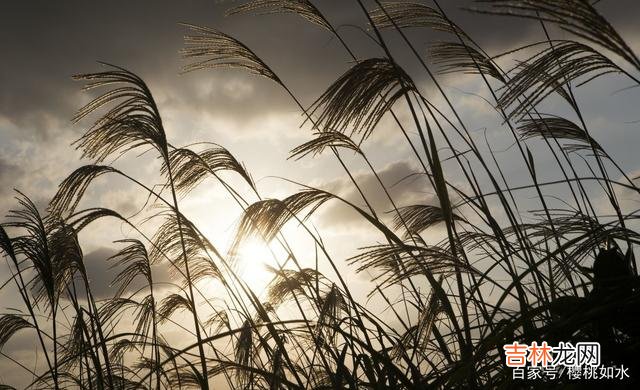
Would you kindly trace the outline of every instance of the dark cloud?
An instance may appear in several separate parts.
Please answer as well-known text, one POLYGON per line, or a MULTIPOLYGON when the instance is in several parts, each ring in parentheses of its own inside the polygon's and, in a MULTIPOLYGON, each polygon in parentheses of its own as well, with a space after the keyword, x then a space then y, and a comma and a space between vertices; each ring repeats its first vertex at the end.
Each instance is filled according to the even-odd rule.
MULTIPOLYGON (((45 0, 5 3, 0 18, 0 47, 4 53, 0 68, 0 116, 20 129, 45 138, 53 129, 70 126, 68 122, 81 100, 78 93, 79 86, 70 79, 72 74, 99 69, 95 61, 100 60, 124 66, 138 73, 148 80, 153 90, 161 90, 168 103, 200 108, 216 114, 242 119, 258 116, 269 110, 295 110, 286 95, 275 87, 266 87, 254 77, 237 72, 209 72, 178 77, 177 73, 182 62, 177 52, 181 47, 185 30, 177 22, 187 22, 215 27, 238 37, 254 50, 282 77, 305 104, 311 103, 334 78, 349 66, 346 52, 324 31, 295 16, 240 16, 225 18, 224 11, 239 3, 235 1, 201 1, 185 3, 166 0, 149 2, 116 0, 107 4, 81 1, 50 2, 45 0), (255 87, 238 102, 236 90, 230 93, 234 81, 240 88, 255 87), (197 92, 197 86, 211 83, 206 93, 197 92)), ((480 42, 490 48, 495 45, 511 46, 531 36, 531 24, 520 20, 475 14, 460 9, 464 6, 474 6, 473 2, 457 0, 443 3, 445 10, 480 42)), ((325 0, 316 4, 336 26, 361 57, 381 54, 361 31, 347 26, 365 24, 366 19, 356 3, 333 0, 325 0)), ((624 12, 635 2, 627 1, 604 2, 606 13, 623 28, 635 22, 632 12, 624 12)), ((426 30, 417 30, 409 33, 420 52, 434 36, 426 30)), ((388 34, 391 43, 395 42, 394 34, 388 34)), ((406 66, 416 66, 414 60, 406 66)))
POLYGON ((56 4, 42 1, 4 4, 0 26, 0 42, 4 53, 0 78, 3 88, 0 97, 0 114, 18 125, 31 131, 47 131, 35 126, 32 120, 48 113, 67 121, 78 103, 75 93, 79 87, 70 79, 73 74, 95 68, 95 60, 103 60, 143 68, 142 64, 164 64, 158 59, 165 56, 164 48, 180 39, 180 35, 172 39, 171 31, 166 28, 167 23, 175 24, 174 13, 168 8, 165 13, 147 11, 160 9, 160 5, 152 7, 141 3, 115 2, 107 6, 77 1, 56 4), (145 19, 154 21, 152 29, 146 27, 145 19))
POLYGON ((20 192, 28 197, 36 206, 43 215, 51 198, 55 192, 57 184, 53 185, 47 172, 50 167, 39 167, 37 157, 34 162, 22 156, 19 158, 7 158, 0 156, 0 222, 9 210, 15 209, 19 205, 15 197, 21 197, 20 192))
MULTIPOLYGON (((114 296, 115 291, 115 287, 111 285, 112 281, 122 269, 122 267, 113 267, 114 262, 107 260, 116 253, 116 249, 111 248, 102 247, 90 252, 84 256, 84 262, 87 272, 92 293, 97 300, 110 298, 114 296)), ((152 268, 154 281, 160 285, 171 280, 166 264, 160 264, 152 268)), ((139 276, 125 291, 125 293, 132 293, 144 286, 144 278, 139 276)))
MULTIPOLYGON (((395 203, 399 207, 414 204, 433 204, 437 201, 425 175, 418 174, 419 170, 409 162, 401 161, 389 165, 383 169, 379 170, 378 175, 388 190, 395 203)), ((354 176, 356 181, 372 206, 383 217, 389 217, 394 208, 381 188, 380 184, 372 173, 362 173, 354 176)), ((323 214, 322 219, 328 226, 335 227, 345 224, 361 222, 362 218, 353 210, 338 202, 331 202, 323 214)), ((367 208, 352 182, 347 179, 338 179, 319 186, 338 194, 366 210, 367 208)))
MULTIPOLYGON (((224 19, 223 13, 233 2, 194 2, 187 4, 171 1, 138 2, 114 1, 108 5, 78 1, 72 1, 55 4, 45 1, 5 4, 0 20, 0 47, 5 55, 0 66, 0 116, 21 130, 33 133, 45 139, 52 129, 61 126, 70 127, 69 120, 82 101, 79 91, 80 85, 70 79, 73 74, 99 70, 98 60, 123 66, 141 75, 157 93, 166 97, 165 104, 204 109, 216 114, 243 118, 255 116, 278 107, 285 109, 290 103, 283 93, 262 85, 256 77, 240 72, 203 72, 180 77, 178 73, 182 62, 178 54, 186 29, 177 22, 187 22, 215 27, 239 36, 272 66, 277 73, 289 76, 294 68, 305 70, 290 78, 292 90, 305 95, 316 81, 307 78, 309 71, 327 70, 327 64, 318 64, 317 57, 306 55, 316 50, 307 43, 308 37, 313 42, 325 34, 316 28, 306 26, 310 34, 287 35, 289 27, 270 18, 263 18, 264 24, 254 23, 247 18, 224 19), (255 87, 239 101, 234 85, 240 88, 255 87)), ((334 57, 333 53, 324 53, 325 58, 334 57)))
POLYGON ((0 156, 0 198, 10 197, 12 191, 11 190, 18 182, 24 176, 25 172, 21 166, 0 156))
POLYGON ((28 165, 16 160, 10 160, 0 156, 0 222, 4 221, 4 217, 9 210, 16 208, 18 204, 15 198, 20 195, 16 190, 20 191, 29 197, 41 212, 46 208, 48 202, 47 198, 40 193, 32 189, 30 185, 30 173, 28 165))

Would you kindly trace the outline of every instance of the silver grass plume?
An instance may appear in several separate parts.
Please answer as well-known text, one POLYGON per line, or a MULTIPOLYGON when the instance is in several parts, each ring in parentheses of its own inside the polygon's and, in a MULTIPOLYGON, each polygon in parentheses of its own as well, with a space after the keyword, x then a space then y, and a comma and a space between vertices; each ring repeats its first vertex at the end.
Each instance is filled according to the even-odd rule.
POLYGON ((305 218, 309 216, 325 202, 333 197, 330 193, 319 190, 308 189, 292 195, 283 200, 273 199, 269 199, 256 202, 247 207, 240 221, 235 238, 230 250, 233 255, 237 250, 242 241, 252 236, 258 236, 265 240, 265 242, 270 242, 282 228, 293 216, 298 214, 308 207, 310 207, 305 218))
POLYGON ((196 61, 183 67, 183 72, 189 72, 197 70, 213 68, 242 68, 254 74, 266 77, 282 85, 282 83, 273 71, 252 51, 246 46, 234 38, 214 29, 187 24, 183 25, 193 33, 184 37, 186 47, 180 51, 184 59, 195 59, 196 61))
POLYGON ((611 24, 601 15, 589 1, 585 0, 476 0, 477 2, 488 4, 487 9, 482 12, 541 20, 555 24, 562 29, 571 33, 591 43, 595 43, 620 56, 633 65, 636 69, 640 69, 640 61, 611 24))
POLYGON ((404 1, 398 2, 381 2, 383 8, 377 8, 371 11, 370 15, 373 22, 376 27, 381 29, 394 27, 394 23, 400 28, 430 28, 434 30, 454 34, 458 34, 463 37, 467 37, 463 30, 447 19, 439 10, 421 3, 404 1))
POLYGON ((263 15, 270 14, 279 14, 290 13, 299 15, 308 21, 329 31, 333 31, 332 27, 316 7, 309 0, 254 0, 232 8, 227 11, 227 15, 246 14, 259 14, 263 15))
POLYGON ((461 271, 481 274, 477 270, 456 258, 452 255, 451 251, 446 248, 434 245, 424 246, 417 246, 409 244, 398 245, 394 244, 383 244, 370 246, 362 248, 360 253, 349 258, 349 263, 358 266, 357 272, 363 272, 374 268, 380 272, 373 279, 378 280, 381 286, 390 286, 423 274, 427 269, 430 273, 450 275, 457 266, 461 271), (402 270, 398 265, 398 261, 403 262, 402 270))
POLYGON ((504 84, 505 80, 502 74, 492 61, 472 46, 460 43, 452 42, 437 42, 431 44, 429 48, 429 54, 433 63, 439 66, 439 72, 442 74, 449 74, 459 72, 467 74, 478 74, 479 71, 498 80, 504 84))
POLYGON ((125 218, 118 213, 112 210, 104 208, 89 208, 78 212, 73 214, 66 219, 66 221, 76 232, 80 232, 82 230, 87 226, 93 222, 106 217, 110 217, 114 218, 123 222, 127 222, 125 218))
POLYGON ((115 242, 120 243, 129 244, 107 260, 113 263, 110 268, 124 267, 116 276, 110 286, 117 286, 114 297, 120 297, 133 281, 136 278, 140 276, 144 278, 148 286, 152 286, 152 277, 149 258, 146 248, 143 243, 135 239, 126 239, 115 242))
MULTIPOLYGON (((394 223, 396 230, 406 226, 408 230, 406 234, 408 238, 410 235, 420 233, 430 227, 442 222, 445 222, 445 215, 440 207, 432 205, 412 205, 410 206, 400 207, 397 214, 394 217, 394 223)), ((452 212, 452 219, 458 221, 465 221, 463 218, 452 212)))
POLYGON ((573 141, 573 143, 565 144, 562 147, 569 152, 581 150, 595 150, 603 156, 605 153, 601 146, 581 128, 573 122, 567 119, 557 116, 547 116, 538 118, 524 119, 520 121, 517 129, 520 135, 523 140, 534 138, 543 137, 566 141, 573 141))
POLYGON ((290 157, 298 160, 306 156, 311 155, 314 157, 322 153, 327 147, 334 148, 341 148, 351 150, 358 154, 362 154, 362 152, 357 144, 351 140, 351 138, 341 132, 329 130, 330 131, 320 131, 313 134, 315 138, 292 149, 290 157))
MULTIPOLYGON (((254 352, 254 328, 251 324, 250 320, 246 319, 244 322, 239 333, 235 348, 235 361, 238 365, 246 367, 252 365, 254 352)), ((244 386, 250 378, 250 373, 245 370, 240 369, 236 371, 236 377, 240 385, 244 386)))
POLYGON ((15 334, 19 331, 25 329, 31 328, 34 326, 21 316, 14 314, 5 314, 0 317, 0 351, 8 340, 15 334))
POLYGON ((75 233, 55 218, 41 215, 34 203, 22 193, 18 192, 17 199, 20 209, 11 210, 8 215, 8 222, 3 226, 17 229, 23 233, 11 239, 11 246, 15 256, 23 258, 33 266, 36 272, 36 277, 30 282, 33 288, 34 300, 36 304, 46 298, 47 310, 54 311, 57 307, 59 299, 64 292, 68 280, 72 272, 71 268, 79 265, 81 255, 78 251, 75 233), (52 252, 52 245, 71 256, 61 256, 52 252))
POLYGON ((292 299, 294 295, 297 296, 310 297, 305 290, 311 286, 314 286, 317 279, 323 280, 323 284, 325 283, 323 275, 311 268, 305 268, 298 271, 285 269, 281 270, 271 268, 269 269, 276 275, 267 287, 268 303, 276 307, 287 300, 292 299))
POLYGON ((312 105, 311 114, 317 114, 316 126, 318 130, 326 132, 332 130, 343 132, 362 134, 363 139, 368 137, 381 119, 393 106, 395 102, 406 94, 416 89, 408 75, 396 64, 387 58, 370 58, 357 63, 336 80, 312 105))
POLYGON ((118 172, 113 168, 108 166, 91 164, 83 166, 77 169, 61 182, 56 193, 49 204, 48 211, 52 214, 64 217, 74 213, 85 192, 92 181, 102 175, 109 173, 118 172))
MULTIPOLYGON (((245 168, 228 150, 219 145, 215 145, 202 151, 197 152, 187 148, 177 148, 170 150, 169 157, 174 178, 174 184, 177 190, 182 193, 187 193, 205 179, 210 174, 214 174, 219 171, 227 170, 236 172, 253 188, 254 184, 249 174, 245 168)), ((166 173, 166 167, 162 167, 163 173, 166 173)))
POLYGON ((319 297, 319 304, 320 310, 317 321, 316 334, 313 336, 318 340, 332 340, 332 346, 336 346, 337 338, 337 332, 335 329, 341 321, 342 313, 349 313, 349 304, 339 288, 334 284, 332 284, 330 290, 323 296, 319 297))
POLYGON ((158 315, 160 318, 161 322, 163 322, 170 318, 176 311, 186 310, 193 313, 193 307, 189 299, 183 295, 179 293, 172 293, 163 299, 160 304, 158 310, 158 315))
POLYGON ((112 68, 109 71, 76 75, 74 79, 88 82, 83 90, 92 90, 97 88, 110 87, 107 91, 98 96, 78 111, 72 121, 77 122, 96 111, 111 105, 102 116, 98 118, 92 127, 75 143, 83 152, 83 156, 93 159, 97 162, 103 161, 113 154, 121 155, 137 147, 151 146, 156 149, 166 161, 167 141, 162 122, 157 106, 149 89, 141 78, 128 70, 112 65, 104 64, 112 68))
POLYGON ((184 264, 179 260, 184 254, 189 260, 189 265, 192 283, 206 277, 221 278, 219 270, 209 257, 209 253, 218 253, 208 240, 200 234, 192 222, 183 215, 180 214, 182 233, 179 228, 177 213, 168 213, 164 221, 156 231, 152 240, 153 244, 149 253, 150 264, 158 264, 167 260, 174 266, 169 269, 173 277, 180 277, 184 284, 189 283, 185 278, 186 274, 183 268, 184 264), (183 244, 185 253, 183 254, 183 244))
POLYGON ((523 116, 553 92, 564 92, 561 86, 568 82, 577 81, 576 86, 580 86, 596 78, 609 73, 621 73, 622 69, 605 56, 586 45, 572 41, 556 41, 554 47, 545 49, 527 59, 523 64, 516 66, 513 70, 513 75, 504 88, 504 92, 499 98, 499 106, 505 109, 514 106, 507 116, 519 118, 523 116))

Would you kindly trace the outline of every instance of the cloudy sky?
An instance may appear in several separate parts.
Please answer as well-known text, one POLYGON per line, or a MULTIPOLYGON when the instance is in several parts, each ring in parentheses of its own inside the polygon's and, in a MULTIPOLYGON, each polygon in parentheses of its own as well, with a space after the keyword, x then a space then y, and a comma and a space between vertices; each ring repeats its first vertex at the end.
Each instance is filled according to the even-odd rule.
MULTIPOLYGON (((71 145, 92 122, 70 123, 74 113, 94 95, 80 91, 82 84, 71 79, 74 74, 104 70, 97 60, 119 65, 136 73, 147 82, 157 102, 171 143, 180 146, 202 141, 221 143, 246 165, 263 197, 284 197, 300 188, 281 179, 285 178, 328 189, 361 203, 348 179, 335 159, 327 155, 295 161, 287 158, 291 149, 311 138, 298 107, 282 89, 271 81, 236 70, 217 70, 180 74, 180 68, 186 64, 178 52, 183 46, 184 27, 178 22, 214 27, 237 38, 255 51, 278 75, 305 106, 309 106, 331 82, 351 66, 350 59, 340 44, 323 30, 295 16, 224 16, 226 10, 241 2, 220 0, 198 1, 122 1, 97 2, 3 1, 0 11, 0 216, 15 206, 14 189, 19 189, 44 208, 59 184, 74 169, 89 162, 71 145)), ((576 91, 593 136, 611 153, 627 173, 640 170, 637 98, 636 89, 620 91, 631 84, 628 80, 613 74, 576 91)), ((477 77, 456 75, 439 78, 474 135, 483 140, 486 133, 512 185, 527 184, 522 162, 514 158, 511 139, 485 99, 491 98, 477 77)), ((419 169, 417 163, 388 117, 362 147, 400 205, 433 202, 433 193, 423 179, 404 179, 419 169)), ((538 25, 500 17, 473 14, 459 8, 474 5, 468 1, 442 1, 450 15, 492 55, 544 38, 538 25)), ((241 211, 218 186, 210 181, 184 200, 184 209, 221 248, 228 247, 241 211)), ((353 213, 329 204, 313 222, 337 258, 344 260, 361 246, 380 241, 353 213)), ((315 1, 360 58, 383 55, 358 27, 366 28, 365 18, 355 2, 340 0, 315 1)), ((111 253, 112 241, 132 233, 125 228, 108 224, 84 233, 81 239, 98 295, 109 296, 108 280, 112 275, 103 261, 111 253)), ((89 191, 83 205, 111 207, 126 215, 134 215, 144 204, 145 196, 121 180, 100 179, 89 191)), ((640 52, 640 31, 636 25, 640 4, 633 0, 604 0, 597 5, 636 52, 640 52)), ((148 153, 138 157, 134 151, 114 164, 151 185, 159 183, 158 162, 148 153)), ((372 195, 372 205, 382 212, 390 209, 377 184, 361 160, 352 155, 344 155, 358 182, 372 195)), ((433 87, 396 35, 385 35, 399 60, 427 96, 435 95, 433 87)), ((427 61, 426 44, 443 37, 420 29, 408 35, 427 61)), ((549 179, 560 177, 548 163, 548 157, 541 151, 538 168, 549 179)), ((0 382, 13 379, 12 365, 0 363, 0 382)), ((302 236, 293 243, 301 253, 309 252, 309 241, 302 236)), ((363 295, 368 292, 367 275, 353 278, 363 295)), ((15 302, 10 293, 0 292, 1 310, 15 302)), ((567 109, 553 102, 544 107, 549 112, 563 114, 567 109)), ((399 117, 406 120, 408 113, 398 106, 399 117)), ((245 194, 249 190, 229 175, 245 194)), ((553 31, 557 38, 567 37, 565 32, 553 31)), ((506 59, 505 66, 513 66, 515 61, 506 59)), ((13 347, 19 355, 20 343, 13 347)))

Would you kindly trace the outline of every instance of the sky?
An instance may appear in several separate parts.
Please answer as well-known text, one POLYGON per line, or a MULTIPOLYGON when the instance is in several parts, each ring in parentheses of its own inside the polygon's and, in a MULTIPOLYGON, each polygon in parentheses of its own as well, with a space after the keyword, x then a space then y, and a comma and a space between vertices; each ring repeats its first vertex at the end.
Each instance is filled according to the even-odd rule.
MULTIPOLYGON (((23 192, 44 209, 61 181, 77 167, 89 163, 72 144, 92 122, 71 123, 74 113, 94 95, 81 91, 82 83, 72 80, 72 75, 103 70, 101 61, 128 68, 146 81, 156 100, 171 144, 186 145, 203 141, 222 144, 247 166, 263 198, 281 198, 301 188, 283 178, 330 190, 362 204, 340 165, 328 154, 298 161, 288 158, 290 149, 310 139, 310 130, 297 106, 281 88, 271 81, 239 70, 222 69, 181 74, 181 67, 188 63, 179 56, 186 30, 179 22, 214 27, 241 40, 264 60, 307 108, 352 62, 340 45, 323 30, 293 15, 237 16, 225 17, 225 10, 242 2, 218 0, 200 1, 125 1, 95 2, 5 1, 0 6, 0 218, 16 205, 14 188, 23 192)), ((616 74, 601 78, 576 92, 594 136, 628 173, 639 172, 637 90, 619 91, 631 84, 616 74)), ((472 132, 480 141, 486 133, 511 183, 526 184, 522 162, 514 158, 512 140, 486 101, 490 96, 476 76, 460 75, 439 77, 472 132)), ((362 146, 399 204, 434 203, 434 192, 423 179, 404 179, 419 169, 417 163, 388 118, 384 118, 375 134, 362 146)), ((476 5, 466 0, 442 1, 445 11, 492 55, 543 38, 539 26, 520 20, 471 13, 460 8, 476 5)), ((354 288, 364 295, 369 292, 368 275, 357 274, 345 262, 359 247, 374 244, 382 239, 345 208, 329 203, 312 222, 349 275, 353 275, 354 288)), ((184 199, 184 209, 221 248, 228 248, 241 213, 220 187, 210 181, 184 199)), ((109 297, 109 279, 114 275, 104 260, 113 252, 113 241, 133 233, 125 227, 107 223, 81 234, 82 246, 97 295, 109 297)), ((356 25, 366 29, 366 20, 354 1, 324 0, 315 2, 361 58, 383 55, 356 25)), ((134 215, 146 201, 144 195, 120 179, 101 179, 91 186, 82 205, 114 208, 124 215, 134 215)), ((636 52, 640 52, 640 38, 637 21, 640 4, 632 0, 604 0, 597 5, 636 52)), ((113 164, 150 184, 159 183, 158 162, 152 155, 131 153, 113 164)), ((436 91, 395 34, 384 35, 401 63, 428 97, 436 91)), ((373 192, 372 204, 378 211, 390 210, 373 176, 356 156, 344 154, 364 192, 373 192)), ((428 62, 426 44, 443 36, 422 30, 409 32, 409 37, 428 62)), ((293 246, 306 255, 304 261, 312 261, 309 239, 292 226, 293 246)), ((558 177, 543 151, 536 155, 540 172, 548 178, 558 177)), ((10 364, 0 363, 0 381, 16 379, 10 364)), ((247 276, 264 282, 263 267, 250 263, 247 276)), ((24 339, 8 346, 18 355, 30 348, 24 339)), ((549 112, 563 114, 567 109, 553 101, 543 107, 549 112)), ((0 292, 2 307, 16 303, 10 293, 0 292)), ((227 177, 247 193, 248 189, 231 174, 227 177)), ((170 279, 165 269, 156 269, 161 278, 170 279)), ((400 118, 408 120, 408 112, 398 107, 400 118)), ((568 37, 564 32, 554 31, 558 38, 568 37)), ((515 61, 506 59, 505 66, 512 67, 515 61)), ((638 206, 631 199, 627 207, 638 206)))

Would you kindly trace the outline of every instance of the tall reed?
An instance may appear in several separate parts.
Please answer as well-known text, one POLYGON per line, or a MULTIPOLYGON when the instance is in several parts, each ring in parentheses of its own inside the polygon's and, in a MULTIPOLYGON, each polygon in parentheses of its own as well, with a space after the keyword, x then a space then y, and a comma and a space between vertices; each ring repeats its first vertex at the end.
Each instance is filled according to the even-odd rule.
MULTIPOLYGON (((480 0, 473 11, 536 21, 543 39, 492 57, 451 15, 444 3, 357 1, 340 4, 359 14, 363 35, 380 49, 374 58, 363 58, 359 50, 311 0, 254 0, 228 10, 230 18, 248 14, 294 14, 338 41, 351 66, 307 107, 282 75, 242 42, 214 28, 185 24, 184 72, 206 72, 237 68, 273 81, 292 102, 310 129, 309 140, 291 151, 290 159, 314 158, 329 151, 344 172, 357 200, 295 181, 301 190, 281 199, 264 198, 248 170, 227 148, 210 142, 178 147, 165 128, 151 89, 141 77, 124 68, 102 63, 106 70, 74 77, 87 83, 84 89, 103 91, 77 112, 74 122, 96 117, 75 145, 91 163, 75 170, 63 181, 44 214, 22 193, 16 194, 17 207, 0 227, 0 249, 12 273, 2 288, 14 288, 25 310, 0 316, 0 350, 17 331, 34 331, 45 366, 28 388, 154 388, 440 388, 518 387, 503 363, 502 345, 515 341, 600 341, 606 363, 623 363, 638 373, 638 331, 632 324, 640 306, 640 287, 635 259, 637 211, 626 210, 620 199, 639 196, 635 180, 601 145, 579 102, 580 93, 598 77, 620 77, 636 86, 640 81, 640 60, 611 23, 587 0, 535 1, 480 0), (182 211, 191 191, 212 177, 242 212, 229 250, 222 250, 182 211), (374 133, 384 126, 394 131, 412 155, 396 157, 411 160, 417 171, 411 176, 433 189, 436 198, 409 204, 385 182, 369 149, 374 133), (110 300, 95 298, 78 235, 89 226, 109 218, 129 227, 131 234, 115 243, 119 248, 109 261, 117 271, 110 300), (521 165, 520 179, 527 183, 516 185, 489 137, 479 137, 444 79, 451 73, 479 80, 501 135, 516 147, 508 165, 521 165), (375 232, 368 245, 348 259, 338 258, 309 219, 331 201, 349 209, 375 232), (78 208, 92 182, 104 177, 123 179, 147 199, 141 210, 130 218, 103 207, 78 208), (236 260, 244 245, 252 240, 262 242, 272 260, 271 280, 263 294, 243 279, 236 260), (162 183, 157 186, 115 167, 118 158, 136 159, 133 150, 156 152, 162 183), (345 278, 352 268, 371 277, 371 295, 385 303, 384 310, 371 304, 345 278), (289 228, 295 226, 316 250, 297 254, 290 244, 289 228), (428 29, 444 39, 429 45, 428 56, 412 38, 428 29), (559 180, 541 172, 538 157, 547 155, 560 176, 559 180), (153 276, 158 266, 170 269, 175 279, 167 285, 153 276), (567 117, 542 112, 547 101, 555 101, 567 117), (362 168, 375 179, 376 189, 367 188, 357 170, 362 168), (378 190, 391 207, 390 218, 376 202, 378 190), (517 59, 517 65, 507 70, 504 59, 517 59), (151 234, 142 225, 156 226, 151 234), (218 289, 205 288, 213 280, 218 289), (220 173, 231 172, 239 181, 220 173)), ((566 385, 568 380, 559 376, 551 385, 566 385)), ((19 367, 32 370, 9 356, 19 367)))

